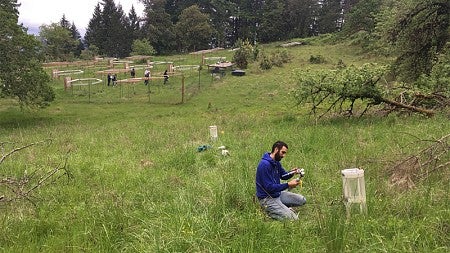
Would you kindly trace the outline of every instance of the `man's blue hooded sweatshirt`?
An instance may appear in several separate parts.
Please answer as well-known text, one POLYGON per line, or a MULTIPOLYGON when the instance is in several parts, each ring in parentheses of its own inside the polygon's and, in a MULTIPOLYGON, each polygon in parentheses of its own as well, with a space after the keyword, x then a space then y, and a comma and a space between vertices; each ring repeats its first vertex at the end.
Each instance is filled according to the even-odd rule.
POLYGON ((265 153, 262 158, 257 168, 256 175, 256 196, 260 199, 266 198, 270 195, 272 198, 276 198, 280 196, 282 191, 288 189, 288 183, 280 184, 280 178, 286 180, 292 177, 293 175, 282 176, 288 173, 284 169, 279 161, 275 161, 270 157, 270 153, 265 153))

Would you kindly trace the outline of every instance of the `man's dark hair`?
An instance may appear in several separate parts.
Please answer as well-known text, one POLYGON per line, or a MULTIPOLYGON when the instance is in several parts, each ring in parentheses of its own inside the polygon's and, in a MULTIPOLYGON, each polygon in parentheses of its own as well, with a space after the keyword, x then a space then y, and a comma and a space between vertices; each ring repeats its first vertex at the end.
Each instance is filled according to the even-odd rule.
POLYGON ((271 150, 272 154, 274 152, 277 147, 279 151, 280 150, 284 147, 286 147, 288 150, 288 146, 285 142, 281 141, 278 141, 274 143, 272 147, 272 152, 271 150))

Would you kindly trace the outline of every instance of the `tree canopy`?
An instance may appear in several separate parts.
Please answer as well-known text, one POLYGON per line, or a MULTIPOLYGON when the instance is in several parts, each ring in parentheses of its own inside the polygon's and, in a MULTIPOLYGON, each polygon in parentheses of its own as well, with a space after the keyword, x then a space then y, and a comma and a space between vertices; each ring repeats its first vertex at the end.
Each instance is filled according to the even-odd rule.
POLYGON ((448 40, 449 35, 450 11, 450 2, 446 0, 409 0, 400 2, 394 1, 385 6, 383 15, 385 19, 379 23, 379 31, 385 42, 392 46, 392 54, 397 56, 394 66, 394 71, 402 80, 409 81, 414 81, 422 74, 430 74, 433 67, 436 62, 438 54, 442 52, 448 40))
POLYGON ((176 37, 173 24, 171 20, 170 15, 166 12, 165 8, 166 0, 156 0, 152 1, 146 1, 145 6, 145 15, 143 27, 143 31, 144 37, 148 39, 148 40, 156 51, 159 54, 172 52, 176 50, 176 37))
POLYGON ((25 28, 18 24, 18 9, 17 0, 0 0, 0 33, 0 97, 7 97, 16 98, 22 106, 29 106, 31 107, 48 105, 48 103, 54 100, 54 92, 48 84, 50 78, 42 68, 39 53, 40 43, 32 36, 27 34, 25 28))
POLYGON ((93 15, 86 30, 85 41, 88 47, 94 44, 98 49, 100 54, 113 57, 125 57, 130 55, 132 42, 137 38, 133 37, 139 35, 135 30, 137 24, 135 18, 132 14, 129 19, 124 13, 121 5, 116 5, 114 0, 102 0, 95 8, 93 15))
POLYGON ((180 15, 179 20, 175 27, 176 33, 179 40, 179 44, 182 51, 194 51, 209 48, 209 44, 213 33, 213 30, 209 22, 209 16, 201 12, 201 11, 197 5, 194 5, 182 11, 180 15))
POLYGON ((73 36, 70 29, 70 24, 66 28, 59 23, 54 23, 49 25, 42 25, 40 28, 39 36, 42 41, 44 53, 47 60, 54 61, 66 61, 73 60, 76 51, 79 43, 73 36))

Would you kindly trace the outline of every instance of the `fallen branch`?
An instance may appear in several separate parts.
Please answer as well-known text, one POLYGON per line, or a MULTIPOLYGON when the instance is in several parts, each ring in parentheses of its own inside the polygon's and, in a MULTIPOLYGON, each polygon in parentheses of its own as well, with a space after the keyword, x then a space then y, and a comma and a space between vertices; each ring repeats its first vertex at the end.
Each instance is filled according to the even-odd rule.
POLYGON ((68 156, 70 151, 67 152, 64 162, 64 165, 61 167, 57 167, 49 171, 32 187, 27 191, 24 194, 27 196, 33 191, 40 187, 47 181, 52 177, 58 172, 61 170, 65 170, 64 174, 68 175, 69 178, 73 176, 72 175, 67 169, 67 164, 68 156))
POLYGON ((436 91, 429 93, 429 91, 409 87, 401 83, 397 84, 384 84, 380 82, 384 77, 387 70, 387 66, 379 66, 375 64, 365 64, 359 67, 353 66, 335 70, 305 71, 300 70, 294 73, 294 80, 298 82, 298 87, 292 92, 297 101, 297 105, 305 104, 311 107, 311 113, 320 118, 334 111, 340 114, 344 113, 351 116, 357 115, 361 105, 365 107, 360 116, 367 112, 368 108, 373 108, 377 105, 384 105, 381 111, 389 113, 394 112, 409 112, 420 113, 428 117, 432 117, 439 111, 446 109, 450 104, 450 98, 444 93, 440 93, 436 91), (323 113, 318 111, 322 107, 323 113))
POLYGON ((14 153, 29 147, 49 141, 50 143, 51 141, 51 139, 46 139, 48 140, 45 140, 29 144, 21 147, 15 148, 9 152, 5 154, 4 153, 4 145, 8 142, 1 142, 0 144, 2 148, 2 156, 0 160, 0 164, 8 157, 14 153))
POLYGON ((383 102, 392 106, 401 108, 406 109, 424 114, 429 117, 432 117, 435 113, 434 111, 421 108, 398 102, 396 101, 385 98, 380 98, 382 102, 383 102))
POLYGON ((400 161, 393 166, 391 171, 390 182, 392 186, 395 186, 401 189, 410 189, 415 187, 415 183, 419 181, 427 178, 433 173, 440 171, 445 171, 450 167, 450 163, 448 155, 450 150, 450 146, 448 142, 450 138, 450 134, 448 134, 435 141, 429 146, 423 149, 414 155, 411 155, 400 161))
MULTIPOLYGON (((67 167, 70 150, 66 154, 64 161, 62 165, 60 164, 54 168, 47 171, 43 172, 39 169, 33 172, 29 175, 25 173, 22 177, 17 178, 13 177, 7 177, 3 179, 0 179, 0 186, 3 186, 10 191, 10 196, 4 195, 0 195, 0 203, 5 202, 11 202, 23 199, 27 200, 34 204, 33 199, 32 201, 33 194, 37 189, 43 186, 47 183, 51 182, 50 180, 55 178, 58 173, 62 171, 63 173, 59 173, 60 176, 67 175, 68 179, 73 177, 67 167)), ((8 157, 15 153, 24 149, 32 146, 38 144, 48 141, 48 140, 32 143, 21 147, 12 149, 11 151, 2 156, 2 159, 0 160, 0 164, 8 157)), ((5 143, 1 143, 2 151, 4 150, 4 145, 5 143)))

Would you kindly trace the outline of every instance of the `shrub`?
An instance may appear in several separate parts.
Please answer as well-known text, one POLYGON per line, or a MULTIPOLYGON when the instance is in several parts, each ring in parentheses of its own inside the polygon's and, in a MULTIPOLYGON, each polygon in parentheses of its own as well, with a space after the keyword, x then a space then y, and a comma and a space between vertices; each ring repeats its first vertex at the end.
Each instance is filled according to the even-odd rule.
POLYGON ((258 45, 255 45, 253 48, 253 60, 257 60, 259 56, 260 49, 258 45))
POLYGON ((237 66, 238 68, 245 69, 247 68, 249 62, 254 60, 255 55, 254 48, 247 39, 246 41, 245 41, 239 40, 236 43, 236 47, 238 47, 238 51, 237 49, 233 57, 233 61, 237 66))
POLYGON ((282 67, 284 63, 290 62, 291 61, 291 57, 286 49, 281 49, 283 50, 278 50, 272 53, 271 53, 270 57, 264 54, 261 54, 259 58, 260 58, 259 65, 260 69, 265 70, 271 69, 273 66, 282 67))
POLYGON ((310 63, 315 64, 320 64, 325 63, 325 58, 321 55, 311 55, 309 61, 310 63))
POLYGON ((282 50, 278 50, 274 53, 272 54, 271 58, 272 64, 278 67, 282 67, 284 63, 286 63, 290 62, 291 58, 286 49, 282 50))
POLYGON ((263 54, 261 54, 260 59, 259 65, 260 69, 265 70, 271 69, 273 66, 273 64, 271 60, 267 55, 263 54))
POLYGON ((138 40, 140 39, 136 40, 134 40, 132 46, 132 50, 131 55, 154 55, 155 53, 155 51, 153 47, 147 39, 138 40))
POLYGON ((337 69, 341 69, 346 67, 346 65, 342 59, 339 59, 336 66, 337 69))

